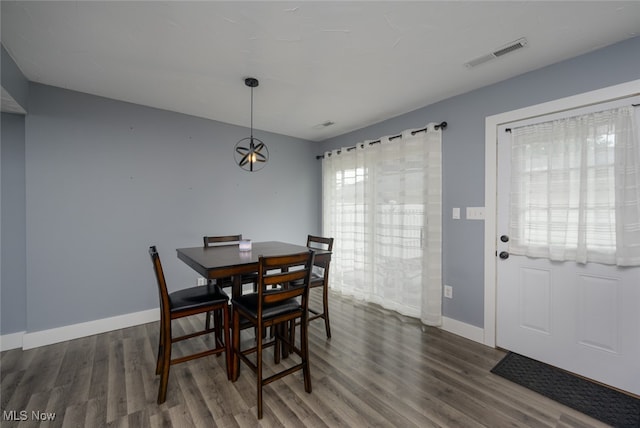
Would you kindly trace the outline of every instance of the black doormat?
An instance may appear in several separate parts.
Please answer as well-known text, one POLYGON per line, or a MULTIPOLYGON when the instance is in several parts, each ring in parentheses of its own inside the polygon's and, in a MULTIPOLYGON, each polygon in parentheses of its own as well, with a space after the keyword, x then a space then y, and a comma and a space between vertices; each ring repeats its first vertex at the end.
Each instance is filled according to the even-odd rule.
POLYGON ((491 371, 491 372, 601 421, 615 427, 640 427, 640 399, 636 398, 576 376, 557 368, 515 353, 509 352, 491 371))

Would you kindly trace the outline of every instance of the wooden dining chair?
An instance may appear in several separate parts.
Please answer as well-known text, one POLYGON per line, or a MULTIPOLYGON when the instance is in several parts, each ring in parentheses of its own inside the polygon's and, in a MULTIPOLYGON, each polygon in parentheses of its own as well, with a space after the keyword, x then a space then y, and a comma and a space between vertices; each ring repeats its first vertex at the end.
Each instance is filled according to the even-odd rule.
POLYGON ((152 245, 149 249, 157 281, 160 301, 160 334, 156 370, 156 374, 161 376, 160 380, 157 403, 161 405, 166 399, 169 373, 171 365, 214 354, 226 354, 225 362, 228 378, 231 378, 231 363, 229 298, 219 287, 210 284, 183 289, 168 294, 168 292, 161 262, 156 247, 152 245), (209 312, 219 313, 221 322, 216 324, 214 328, 208 328, 176 337, 172 336, 172 321, 181 318, 209 312), (172 346, 174 343, 214 332, 214 347, 203 351, 171 359, 172 346))
MULTIPOLYGON (((203 236, 203 242, 205 248, 216 246, 237 245, 243 240, 242 233, 237 235, 217 236, 203 236)), ((254 284, 254 288, 253 291, 255 291, 255 285, 257 281, 257 273, 251 273, 249 274, 243 274, 241 278, 241 284, 254 284)), ((231 286, 232 282, 231 278, 222 278, 215 281, 221 286, 224 287, 231 286)))
MULTIPOLYGON (((309 312, 312 314, 308 319, 309 322, 316 319, 324 319, 326 334, 327 338, 331 338, 331 333, 329 315, 328 291, 330 259, 323 261, 317 258, 314 262, 310 284, 310 289, 322 287, 322 310, 309 308, 309 312)), ((307 246, 311 249, 320 249, 332 251, 334 238, 330 238, 308 235, 307 240, 307 246)))
MULTIPOLYGON (((237 235, 215 236, 204 236, 203 241, 204 247, 207 248, 217 246, 238 245, 243 238, 241 233, 237 235)), ((241 287, 247 284, 253 284, 253 291, 256 291, 257 273, 251 273, 241 275, 241 287)), ((230 276, 225 278, 219 278, 215 280, 210 280, 209 283, 215 283, 219 288, 232 287, 234 282, 230 276)), ((209 312, 206 317, 206 328, 210 328, 210 321, 214 314, 209 312)))
POLYGON ((262 419, 263 411, 262 391, 264 386, 289 374, 302 370, 303 374, 305 391, 310 393, 312 389, 309 364, 307 319, 308 309, 308 291, 314 252, 307 252, 279 256, 259 257, 258 288, 256 293, 246 294, 232 299, 233 313, 233 337, 232 380, 237 381, 240 370, 240 361, 244 362, 257 376, 257 411, 258 419, 262 419), (274 365, 280 362, 282 344, 298 356, 301 361, 297 364, 293 363, 286 368, 277 372, 263 379, 263 350, 268 347, 274 347, 274 365), (240 340, 241 330, 240 325, 244 320, 254 327, 254 332, 261 332, 269 326, 274 333, 274 337, 256 337, 255 346, 242 350, 240 340), (299 319, 301 324, 299 348, 289 337, 287 325, 299 319), (255 362, 249 356, 255 353, 255 362))

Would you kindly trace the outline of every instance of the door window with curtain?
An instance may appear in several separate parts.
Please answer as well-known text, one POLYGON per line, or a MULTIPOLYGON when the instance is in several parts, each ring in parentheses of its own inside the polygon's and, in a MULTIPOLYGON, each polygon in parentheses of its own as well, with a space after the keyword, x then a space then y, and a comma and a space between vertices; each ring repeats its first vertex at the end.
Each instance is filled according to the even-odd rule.
POLYGON ((336 150, 326 153, 323 159, 323 235, 335 237, 330 284, 331 288, 349 296, 377 304, 405 315, 419 318, 427 325, 441 325, 441 319, 441 132, 431 124, 423 131, 406 130, 399 138, 381 138, 380 143, 372 144, 368 141, 358 144, 355 148, 336 150))
POLYGON ((639 109, 631 104, 604 110, 513 128, 511 150, 510 240, 509 253, 560 261, 592 262, 623 266, 640 266, 640 132, 638 126, 639 109))

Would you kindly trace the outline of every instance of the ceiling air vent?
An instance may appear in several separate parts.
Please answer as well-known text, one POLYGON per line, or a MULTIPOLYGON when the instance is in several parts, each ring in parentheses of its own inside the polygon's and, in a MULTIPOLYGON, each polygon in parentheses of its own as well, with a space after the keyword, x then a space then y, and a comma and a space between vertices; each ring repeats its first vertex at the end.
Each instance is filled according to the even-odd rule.
POLYGON ((505 46, 493 52, 494 57, 499 57, 524 47, 527 45, 527 40, 524 38, 522 38, 505 46))
POLYGON ((322 129, 331 126, 335 124, 335 122, 331 121, 326 121, 322 123, 314 126, 313 128, 316 129, 322 129))
POLYGON ((527 41, 525 38, 521 38, 502 47, 497 49, 493 52, 470 61, 464 64, 467 68, 471 68, 487 62, 527 46, 527 41))

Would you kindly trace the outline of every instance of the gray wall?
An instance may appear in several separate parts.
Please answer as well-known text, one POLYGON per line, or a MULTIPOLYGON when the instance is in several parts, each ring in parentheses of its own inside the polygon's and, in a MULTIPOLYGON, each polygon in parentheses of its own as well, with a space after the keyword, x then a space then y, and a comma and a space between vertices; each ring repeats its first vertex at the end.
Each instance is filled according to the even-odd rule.
POLYGON ((1 197, 0 212, 0 334, 14 333, 25 330, 26 320, 26 269, 25 176, 25 117, 21 115, 2 113, 0 127, 0 193, 1 197))
POLYGON ((32 332, 158 307, 158 297, 147 249, 150 244, 157 244, 171 291, 196 283, 196 273, 176 258, 175 248, 201 245, 202 235, 241 233, 254 240, 280 240, 304 244, 308 233, 320 232, 320 201, 317 195, 320 166, 312 154, 312 142, 258 131, 253 134, 265 142, 270 152, 270 161, 264 169, 255 173, 244 172, 233 162, 234 143, 250 134, 246 128, 97 97, 53 87, 31 83, 28 113, 26 120, 26 171, 27 331, 32 332))
MULTIPOLYGON (((0 134, 0 334, 13 333, 26 330, 26 264, 25 179, 25 117, 21 115, 1 113, 0 134)), ((28 103, 28 82, 4 47, 0 44, 0 80, 2 88, 26 111, 28 103)))
POLYGON ((443 271, 445 283, 454 286, 454 300, 444 300, 443 311, 447 317, 481 327, 483 323, 483 222, 450 219, 451 208, 484 205, 484 118, 489 115, 640 78, 640 37, 497 84, 465 94, 327 141, 320 145, 280 135, 255 132, 268 145, 272 159, 265 170, 250 175, 233 164, 232 149, 236 141, 246 136, 248 129, 36 84, 30 85, 26 123, 22 127, 19 116, 2 114, 1 185, 2 312, 0 334, 26 330, 32 332, 157 307, 157 299, 153 276, 146 250, 149 244, 158 244, 171 289, 195 283, 196 274, 174 257, 176 247, 199 245, 202 234, 240 233, 257 240, 277 239, 303 243, 307 233, 320 232, 320 162, 313 157, 328 149, 399 132, 433 121, 446 120, 450 125, 443 135, 444 187, 443 212, 444 216, 443 271), (24 219, 15 210, 23 199, 26 205, 24 219), (24 189, 14 178, 25 174, 24 189), (16 260, 7 261, 7 248, 17 248, 10 256, 16 260))
MULTIPOLYGON (((443 299, 443 314, 447 317, 480 327, 484 326, 484 256, 494 257, 493 254, 484 255, 484 226, 482 221, 464 219, 464 209, 461 220, 452 220, 452 207, 484 206, 484 172, 485 117, 512 110, 633 80, 640 78, 640 36, 609 47, 446 100, 363 129, 322 142, 321 150, 325 150, 352 145, 357 142, 395 134, 407 129, 420 127, 429 122, 448 121, 449 127, 443 132, 443 282, 454 287, 453 299, 443 299)), ((500 66, 498 61, 486 65, 500 66)))
POLYGON ((28 104, 28 82, 20 70, 6 50, 3 45, 0 44, 0 63, 1 85, 24 110, 27 110, 28 104))

